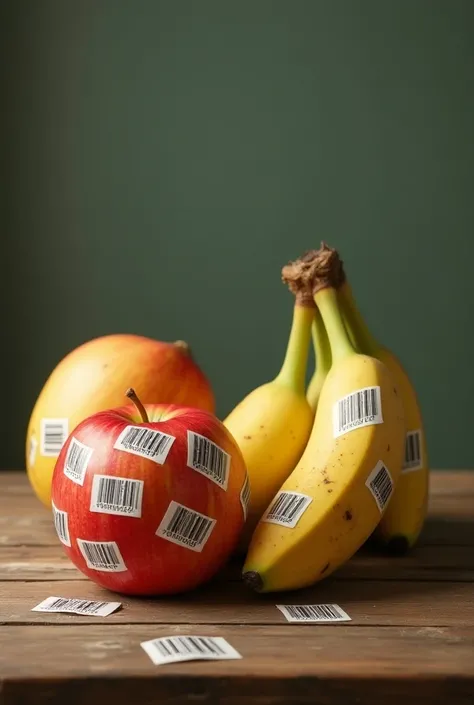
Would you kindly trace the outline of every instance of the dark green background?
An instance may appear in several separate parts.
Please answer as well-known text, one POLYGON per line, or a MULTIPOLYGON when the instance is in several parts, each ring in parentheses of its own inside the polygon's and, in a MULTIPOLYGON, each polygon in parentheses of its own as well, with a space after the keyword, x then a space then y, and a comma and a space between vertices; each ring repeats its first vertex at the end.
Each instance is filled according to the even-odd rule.
POLYGON ((1 466, 23 466, 23 436, 31 409, 48 374, 67 352, 87 339, 107 333, 129 331, 164 339, 186 338, 215 387, 221 417, 247 392, 276 373, 283 357, 293 300, 280 281, 280 266, 325 239, 340 250, 362 309, 375 333, 399 354, 415 381, 425 414, 432 464, 437 467, 473 467, 474 338, 472 312, 474 236, 474 4, 473 0, 262 1, 195 1, 5 0, 1 3, 2 77, 2 285, 4 313, 2 331, 3 390, 1 466))

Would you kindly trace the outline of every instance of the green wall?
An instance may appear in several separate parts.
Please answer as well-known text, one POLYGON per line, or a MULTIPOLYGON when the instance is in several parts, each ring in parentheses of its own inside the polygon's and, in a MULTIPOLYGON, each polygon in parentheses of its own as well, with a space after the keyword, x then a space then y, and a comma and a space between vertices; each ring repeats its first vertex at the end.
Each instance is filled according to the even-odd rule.
POLYGON ((290 321, 292 298, 280 281, 280 266, 323 239, 340 249, 360 305, 375 333, 400 355, 416 384, 425 414, 432 464, 437 467, 473 467, 474 332, 472 323, 474 235, 474 3, 470 0, 263 1, 103 0, 4 0, 1 5, 2 97, 1 215, 3 327, 2 467, 23 466, 23 437, 32 405, 50 371, 67 352, 90 337, 127 330, 163 339, 187 338, 215 388, 222 416, 247 392, 276 373, 282 359, 290 321))

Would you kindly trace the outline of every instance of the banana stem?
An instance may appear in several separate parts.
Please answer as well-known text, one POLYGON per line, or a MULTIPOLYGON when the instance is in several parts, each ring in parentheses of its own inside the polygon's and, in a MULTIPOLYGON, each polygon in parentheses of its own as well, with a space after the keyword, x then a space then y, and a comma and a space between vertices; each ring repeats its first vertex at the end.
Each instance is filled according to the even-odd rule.
POLYGON ((357 307, 351 288, 347 280, 339 287, 338 291, 342 314, 343 319, 350 336, 355 347, 359 349, 362 353, 377 357, 381 347, 371 333, 366 323, 357 307))
POLYGON ((325 287, 317 291, 314 297, 315 302, 321 313, 327 333, 330 344, 333 361, 341 359, 356 352, 356 351, 350 340, 343 320, 336 289, 332 287, 325 287))
POLYGON ((321 389, 325 378, 331 366, 332 359, 329 341, 322 317, 319 308, 315 307, 315 315, 312 326, 312 336, 316 367, 308 386, 307 393, 307 399, 311 407, 315 410, 318 402, 321 389))
POLYGON ((311 337, 311 327, 314 317, 314 305, 309 305, 302 304, 296 301, 293 311, 293 316, 291 329, 285 356, 281 369, 275 380, 292 388, 298 393, 305 394, 306 371, 311 337))

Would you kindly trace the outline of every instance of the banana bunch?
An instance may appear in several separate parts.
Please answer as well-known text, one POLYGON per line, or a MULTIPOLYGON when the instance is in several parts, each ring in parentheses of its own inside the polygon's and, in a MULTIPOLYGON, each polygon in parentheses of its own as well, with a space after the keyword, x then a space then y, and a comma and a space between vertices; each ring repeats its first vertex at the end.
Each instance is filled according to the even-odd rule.
POLYGON ((290 386, 298 401, 288 405, 280 388, 280 375, 270 385, 270 401, 266 384, 247 396, 224 422, 240 444, 248 467, 251 495, 255 492, 252 515, 242 547, 247 550, 242 573, 244 581, 257 592, 292 590, 308 586, 327 577, 348 560, 370 537, 392 552, 402 552, 414 545, 422 529, 426 513, 429 475, 426 444, 419 404, 412 384, 398 359, 373 339, 357 308, 338 253, 323 243, 320 249, 311 251, 282 269, 282 278, 296 294, 293 328, 298 322, 298 307, 304 299, 306 312, 297 344, 290 338, 286 357, 295 349, 299 351, 297 385, 294 378, 290 386), (304 385, 308 349, 312 335, 317 366, 306 391, 304 385), (272 428, 272 438, 257 431, 263 428, 272 428))

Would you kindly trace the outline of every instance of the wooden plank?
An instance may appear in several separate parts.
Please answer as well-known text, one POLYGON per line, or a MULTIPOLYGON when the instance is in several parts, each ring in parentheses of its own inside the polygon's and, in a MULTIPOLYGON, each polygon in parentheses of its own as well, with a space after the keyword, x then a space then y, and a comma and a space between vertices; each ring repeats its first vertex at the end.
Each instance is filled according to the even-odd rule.
POLYGON ((179 623, 184 622, 204 624, 280 624, 285 621, 275 604, 337 603, 348 612, 355 624, 377 626, 474 626, 474 592, 472 583, 395 581, 355 581, 330 579, 312 588, 284 594, 258 595, 250 591, 241 583, 215 581, 195 591, 174 597, 150 599, 121 596, 101 588, 90 581, 17 582, 13 591, 11 582, 0 583, 0 624, 53 624, 96 623, 101 620, 97 617, 31 612, 32 608, 42 600, 49 596, 122 601, 123 609, 101 621, 109 623, 179 623))
POLYGON ((338 705, 344 703, 379 705, 384 699, 388 704, 471 705, 474 688, 474 628, 376 628, 352 626, 323 626, 237 627, 179 625, 127 627, 95 624, 72 629, 68 626, 42 627, 4 627, 0 632, 0 683, 4 705, 20 703, 78 704, 108 702, 119 705, 137 702, 147 705, 157 702, 176 705, 183 702, 204 701, 211 704, 242 705, 249 702, 265 705, 299 704, 338 705), (192 662, 156 667, 140 646, 141 641, 162 636, 198 633, 205 636, 223 636, 238 650, 243 659, 231 661, 192 662))

